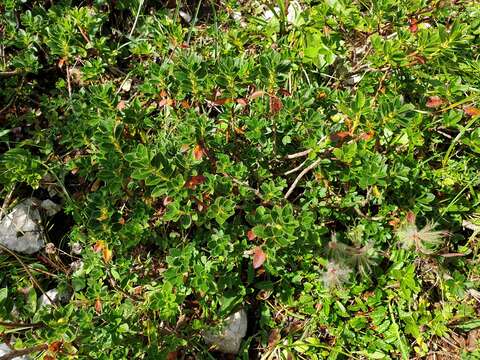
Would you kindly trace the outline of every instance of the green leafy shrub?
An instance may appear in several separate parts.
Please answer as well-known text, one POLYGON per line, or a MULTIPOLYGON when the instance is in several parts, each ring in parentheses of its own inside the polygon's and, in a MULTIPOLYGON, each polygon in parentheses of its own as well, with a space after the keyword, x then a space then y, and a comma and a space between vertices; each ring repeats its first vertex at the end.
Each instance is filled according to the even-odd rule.
POLYGON ((443 346, 466 358, 479 355, 474 343, 466 345, 478 327, 478 227, 464 225, 480 204, 479 62, 480 8, 475 1, 445 2, 250 1, 159 2, 135 0, 76 2, 9 1, 0 2, 0 92, 2 216, 19 200, 26 196, 55 197, 65 205, 61 216, 44 220, 51 247, 34 256, 19 256, 3 251, 0 256, 0 337, 6 343, 15 334, 15 348, 39 353, 40 358, 146 359, 217 356, 203 342, 201 333, 242 306, 249 312, 249 330, 238 357, 246 358, 409 358, 434 353, 443 346), (51 287, 68 296, 52 306, 38 307, 38 299, 51 287), (447 347, 458 340, 455 351, 447 347))

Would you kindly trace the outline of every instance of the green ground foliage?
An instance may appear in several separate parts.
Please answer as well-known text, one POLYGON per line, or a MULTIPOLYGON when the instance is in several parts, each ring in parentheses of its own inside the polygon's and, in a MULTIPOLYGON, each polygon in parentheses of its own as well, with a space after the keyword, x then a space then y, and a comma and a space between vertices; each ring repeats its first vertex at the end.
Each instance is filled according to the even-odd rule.
POLYGON ((49 1, 1 0, 0 5, 0 174, 2 215, 27 196, 62 201, 63 212, 45 220, 49 247, 31 256, 0 251, 0 343, 13 338, 15 349, 37 349, 30 355, 43 359, 210 359, 223 357, 205 344, 200 334, 242 306, 249 315, 248 331, 237 358, 242 359, 347 359, 432 358, 478 358, 480 318, 480 270, 478 257, 480 225, 480 4, 475 1, 432 0, 218 1, 169 1, 129 0, 49 1), (62 301, 39 309, 37 301, 44 291, 54 288, 65 295, 62 301))

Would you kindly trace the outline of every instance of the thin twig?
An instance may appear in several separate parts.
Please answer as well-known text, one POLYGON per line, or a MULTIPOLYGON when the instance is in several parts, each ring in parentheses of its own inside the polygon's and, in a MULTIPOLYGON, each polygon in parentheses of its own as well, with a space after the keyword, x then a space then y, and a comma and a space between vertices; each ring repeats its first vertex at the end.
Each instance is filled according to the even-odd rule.
POLYGON ((288 175, 300 170, 306 162, 308 160, 303 161, 299 166, 298 166, 292 169, 285 172, 284 175, 288 175))
POLYGON ((78 28, 82 36, 87 43, 88 44, 90 44, 91 43, 89 38, 87 34, 85 32, 80 25, 77 25, 78 28))
MULTIPOLYGON (((13 251, 1 244, 0 245, 0 249, 7 252, 11 255, 16 258, 16 259, 22 266, 28 275, 29 275, 30 279, 34 285, 38 287, 38 288, 42 293, 50 302, 54 308, 58 308, 57 307, 54 302, 49 295, 45 292, 41 286, 30 271, 29 267, 25 264, 17 254, 13 251)), ((1 356, 0 360, 2 360, 1 356)))
MULTIPOLYGON (((2 60, 4 68, 5 67, 6 67, 5 51, 5 47, 4 44, 1 44, 0 47, 0 57, 2 60)), ((2 38, 3 40, 3 35, 2 38)))
POLYGON ((360 216, 368 220, 375 221, 383 220, 383 217, 381 216, 374 216, 372 217, 363 213, 358 207, 353 207, 353 210, 360 216))
POLYGON ((262 200, 263 200, 263 197, 259 190, 255 189, 252 187, 246 182, 241 181, 235 178, 230 175, 226 174, 223 175, 231 179, 235 184, 240 185, 250 190, 251 191, 258 197, 262 200))
POLYGON ((58 275, 52 273, 47 271, 34 268, 30 266, 29 267, 32 271, 36 272, 52 277, 58 278, 58 275))
POLYGON ((28 348, 19 350, 13 350, 5 355, 1 356, 0 355, 0 360, 10 360, 26 355, 36 352, 38 352, 43 351, 48 349, 48 344, 41 344, 43 345, 39 345, 32 347, 28 348))
POLYGON ((70 69, 68 65, 66 68, 67 85, 68 95, 69 93, 69 98, 73 97, 72 96, 71 80, 70 77, 70 69))
POLYGON ((0 221, 5 215, 6 217, 6 211, 11 202, 11 198, 15 189, 15 186, 13 186, 13 187, 9 193, 7 194, 5 198, 2 206, 0 209, 0 221))
POLYGON ((19 70, 13 70, 11 71, 4 71, 0 72, 0 77, 10 77, 15 76, 23 73, 19 70))
POLYGON ((131 30, 129 34, 129 37, 131 37, 134 31, 137 24, 141 9, 143 5, 144 1, 145 0, 140 0, 139 2, 139 6, 137 10, 136 16, 134 22, 134 23, 131 30))
MULTIPOLYGON (((306 150, 305 150, 292 154, 287 155, 286 158, 288 159, 292 159, 300 157, 306 156, 312 152, 314 150, 311 148, 306 150)), ((317 146, 325 142, 326 139, 327 141, 328 135, 324 135, 321 139, 318 140, 317 145, 317 146)))
POLYGON ((292 154, 287 155, 287 159, 292 159, 300 157, 307 156, 310 152, 314 151, 312 149, 308 149, 306 150, 292 154))
POLYGON ((448 138, 448 139, 452 139, 452 136, 438 129, 436 131, 440 134, 448 138))
POLYGON ((117 90, 116 89, 115 96, 115 97, 119 94, 123 87, 125 83, 129 80, 130 76, 130 73, 126 74, 126 75, 124 79, 117 90))
POLYGON ((17 328, 15 327, 24 328, 37 328, 45 326, 45 324, 43 323, 26 323, 10 322, 0 321, 0 326, 10 328, 17 328))
POLYGON ((379 84, 376 91, 374 96, 373 99, 372 103, 375 103, 379 95, 384 82, 387 76, 388 72, 386 71, 385 71, 381 78, 379 82, 379 84))
POLYGON ((196 25, 201 4, 203 3, 201 2, 203 1, 199 0, 196 7, 194 17, 189 29, 189 31, 187 37, 186 43, 189 44, 190 42, 193 29, 196 25))
POLYGON ((297 177, 293 183, 290 187, 286 194, 285 193, 284 199, 286 199, 289 197, 296 187, 299 181, 311 170, 320 164, 321 160, 321 158, 319 158, 303 170, 297 177))

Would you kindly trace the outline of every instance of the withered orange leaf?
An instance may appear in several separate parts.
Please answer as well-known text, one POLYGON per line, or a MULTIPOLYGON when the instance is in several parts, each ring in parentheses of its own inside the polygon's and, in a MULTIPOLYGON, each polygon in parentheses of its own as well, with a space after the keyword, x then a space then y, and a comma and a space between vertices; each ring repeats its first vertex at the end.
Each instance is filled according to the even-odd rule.
POLYGON ((176 360, 178 358, 178 354, 177 351, 172 351, 167 354, 166 360, 176 360))
POLYGON ((341 131, 336 133, 331 134, 330 138, 331 138, 332 141, 339 141, 344 139, 352 135, 350 131, 341 131))
POLYGON ((48 349, 50 352, 54 352, 54 353, 59 351, 63 345, 63 342, 61 341, 54 341, 48 345, 48 349))
POLYGON ((417 20, 415 19, 410 19, 409 21, 410 25, 409 26, 409 30, 413 33, 417 32, 418 30, 417 20))
POLYGON ((371 131, 364 133, 360 134, 359 138, 362 140, 368 141, 372 139, 374 135, 374 131, 372 129, 371 131))
POLYGON ((424 64, 426 63, 426 59, 422 56, 421 55, 417 55, 416 57, 415 55, 415 58, 419 64, 424 64))
POLYGON ((106 247, 102 250, 102 256, 105 263, 109 263, 111 261, 113 254, 112 250, 111 250, 106 247))
POLYGON ((238 98, 237 100, 236 98, 236 102, 240 105, 245 106, 247 106, 248 103, 246 99, 242 98, 238 98))
POLYGON ((215 105, 220 106, 229 103, 233 102, 233 99, 229 98, 225 98, 221 99, 218 99, 210 101, 215 105))
POLYGON ((241 135, 245 134, 245 132, 244 128, 239 127, 235 127, 235 130, 234 128, 235 133, 241 135))
POLYGON ((196 176, 192 176, 189 178, 185 184, 185 187, 189 189, 195 189, 197 185, 203 184, 206 179, 203 175, 198 175, 196 176))
POLYGON ((99 240, 94 244, 93 249, 93 251, 98 253, 99 252, 103 251, 103 250, 105 247, 105 242, 101 240, 99 240))
POLYGON ((102 183, 103 182, 99 179, 97 179, 91 186, 90 191, 92 192, 96 192, 100 187, 102 183))
POLYGON ((173 100, 169 98, 165 98, 165 99, 160 100, 158 104, 159 107, 170 106, 172 106, 174 102, 173 100))
POLYGON ((399 226, 400 220, 401 219, 395 218, 391 220, 387 223, 394 228, 397 228, 398 224, 399 226))
POLYGON ((276 114, 277 113, 282 109, 283 105, 281 99, 275 96, 270 96, 270 110, 272 114, 276 114))
POLYGON ((406 219, 409 224, 415 224, 416 219, 416 215, 412 211, 408 211, 407 216, 406 214, 406 219))
POLYGON ((428 98, 426 105, 429 108, 436 108, 442 105, 445 102, 438 96, 432 96, 428 98))
POLYGON ((269 337, 268 342, 268 346, 270 349, 274 348, 276 344, 280 341, 281 338, 279 329, 273 329, 270 334, 269 337))
POLYGON ((466 114, 472 117, 475 116, 480 116, 480 109, 478 108, 472 107, 468 107, 464 109, 465 114, 466 114))
POLYGON ((261 267, 265 261, 266 259, 266 255, 263 250, 259 247, 256 247, 254 251, 253 260, 253 265, 254 269, 257 269, 261 267))
POLYGON ((204 152, 204 151, 203 147, 199 144, 198 144, 194 147, 193 152, 194 159, 198 161, 202 159, 204 152))
POLYGON ((254 233, 253 229, 251 229, 247 231, 247 236, 248 240, 252 241, 253 240, 256 238, 256 234, 254 233))
POLYGON ((133 290, 134 294, 138 296, 142 294, 143 290, 143 287, 141 286, 136 286, 133 290))
POLYGON ((94 308, 95 310, 99 315, 102 311, 102 303, 100 299, 101 298, 97 298, 95 301, 94 308))
POLYGON ((65 58, 61 58, 58 62, 57 66, 60 68, 62 68, 66 60, 65 58))
POLYGON ((258 97, 262 97, 265 93, 264 91, 260 90, 254 92, 250 95, 250 99, 253 99, 251 100, 258 98, 258 97))

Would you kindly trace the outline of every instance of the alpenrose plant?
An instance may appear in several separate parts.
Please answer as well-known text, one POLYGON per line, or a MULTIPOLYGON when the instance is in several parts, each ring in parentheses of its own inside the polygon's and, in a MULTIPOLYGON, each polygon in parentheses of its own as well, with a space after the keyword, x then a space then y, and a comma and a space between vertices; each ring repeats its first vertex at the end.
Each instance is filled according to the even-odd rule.
POLYGON ((0 149, 1 218, 25 198, 49 199, 63 206, 60 215, 42 217, 48 247, 32 256, 0 250, 0 341, 15 355, 29 354, 40 359, 210 359, 224 356, 205 344, 201 334, 242 307, 248 314, 248 330, 237 359, 377 359, 451 356, 464 359, 478 357, 479 305, 478 228, 473 221, 480 205, 479 59, 480 7, 476 1, 286 1, 159 2, 135 0, 81 2, 68 0, 57 2, 0 0, 0 149), (42 295, 53 288, 60 294, 44 307, 42 295))

